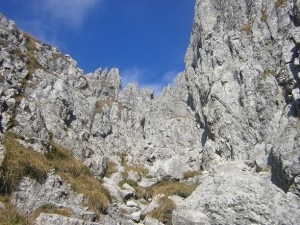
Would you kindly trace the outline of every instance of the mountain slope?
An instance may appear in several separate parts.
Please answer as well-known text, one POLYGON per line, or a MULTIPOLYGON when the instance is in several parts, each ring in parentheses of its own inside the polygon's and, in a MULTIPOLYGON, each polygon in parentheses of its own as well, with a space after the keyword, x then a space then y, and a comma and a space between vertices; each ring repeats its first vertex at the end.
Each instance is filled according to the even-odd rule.
POLYGON ((2 193, 9 196, 8 202, 21 212, 31 214, 38 210, 52 214, 40 214, 37 224, 54 224, 56 220, 63 224, 91 223, 110 224, 118 220, 122 224, 132 224, 141 220, 146 224, 158 224, 154 217, 167 224, 299 224, 300 169, 299 152, 299 82, 300 6, 297 0, 275 1, 242 1, 196 0, 194 24, 186 57, 186 69, 177 76, 175 87, 166 87, 159 96, 154 96, 152 90, 139 90, 133 83, 121 90, 121 79, 118 69, 100 69, 90 74, 83 74, 72 58, 18 30, 13 22, 0 15, 1 141, 0 150, 2 193), (4 188, 9 166, 8 154, 12 142, 18 155, 32 155, 32 160, 18 160, 23 166, 17 183, 8 191, 4 188), (67 214, 48 209, 57 207, 69 210, 67 214), (84 183, 89 184, 92 190, 88 190, 84 183), (196 190, 188 197, 197 185, 196 190), (83 179, 89 177, 89 181, 83 179))

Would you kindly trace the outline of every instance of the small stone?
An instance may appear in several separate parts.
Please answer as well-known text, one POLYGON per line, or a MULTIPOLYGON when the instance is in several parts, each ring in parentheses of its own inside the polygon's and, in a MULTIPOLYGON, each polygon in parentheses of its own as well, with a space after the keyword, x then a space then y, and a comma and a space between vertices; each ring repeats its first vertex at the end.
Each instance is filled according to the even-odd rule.
POLYGON ((174 210, 172 214, 172 224, 175 225, 210 225, 209 220, 209 218, 203 213, 202 212, 188 209, 180 209, 178 210, 174 210))
POLYGON ((138 172, 137 172, 130 170, 128 173, 127 179, 130 180, 137 182, 141 180, 141 178, 138 172))
POLYGON ((131 207, 140 208, 139 204, 133 201, 130 201, 130 200, 126 202, 126 206, 131 207))
POLYGON ((131 214, 131 217, 133 221, 138 222, 140 221, 141 217, 141 212, 135 212, 131 214))

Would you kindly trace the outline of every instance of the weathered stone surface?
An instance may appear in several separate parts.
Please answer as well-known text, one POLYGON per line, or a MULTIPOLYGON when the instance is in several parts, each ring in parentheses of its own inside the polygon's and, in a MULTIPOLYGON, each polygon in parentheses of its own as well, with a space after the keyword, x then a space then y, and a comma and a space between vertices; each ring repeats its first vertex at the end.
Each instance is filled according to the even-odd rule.
POLYGON ((36 225, 58 225, 56 224, 65 225, 100 225, 100 223, 88 222, 78 219, 66 217, 55 214, 53 214, 41 213, 39 217, 36 220, 36 225))
POLYGON ((162 225, 164 224, 160 222, 156 219, 149 217, 146 216, 144 220, 144 224, 147 225, 162 225))
POLYGON ((42 184, 41 184, 34 180, 24 177, 20 184, 19 190, 13 193, 13 199, 12 203, 16 206, 16 208, 25 213, 31 213, 35 210, 45 205, 51 205, 55 206, 59 208, 67 208, 72 212, 74 217, 84 219, 87 221, 93 221, 96 216, 94 212, 88 210, 84 205, 84 197, 82 194, 78 194, 74 193, 69 185, 63 182, 60 177, 49 173, 47 180, 42 184))
POLYGON ((292 136, 296 137, 295 131, 289 127, 299 126, 299 110, 298 91, 300 85, 298 75, 300 70, 299 63, 299 1, 238 1, 196 0, 195 16, 192 34, 186 56, 186 67, 181 84, 186 83, 188 103, 198 116, 200 126, 204 131, 201 136, 203 148, 201 154, 203 168, 208 169, 217 164, 228 160, 241 159, 258 166, 258 170, 265 169, 272 166, 275 173, 283 179, 289 182, 292 188, 286 187, 282 189, 297 192, 297 188, 292 184, 299 174, 297 171, 299 166, 299 147, 290 141, 285 145, 286 139, 292 140, 292 136), (278 155, 284 158, 290 158, 282 166, 278 155), (286 170, 293 171, 293 175, 286 170))
MULTIPOLYGON (((200 184, 194 193, 183 202, 178 199, 177 204, 179 208, 173 213, 173 223, 236 224, 252 223, 299 224, 300 168, 299 142, 300 38, 300 4, 298 0, 275 1, 251 0, 236 1, 196 0, 194 23, 189 46, 186 55, 186 69, 176 77, 176 84, 165 88, 159 96, 155 96, 151 90, 139 90, 135 84, 130 84, 121 91, 121 78, 118 69, 100 69, 85 75, 72 58, 18 30, 13 22, 0 15, 0 166, 6 152, 2 145, 3 132, 13 132, 23 137, 20 143, 42 153, 47 152, 47 143, 54 142, 71 150, 74 156, 83 162, 97 178, 102 179, 115 201, 109 208, 108 215, 100 219, 101 224, 115 224, 117 220, 131 225, 131 214, 136 212, 136 207, 126 206, 123 200, 133 196, 134 190, 118 187, 128 166, 143 168, 148 174, 129 171, 126 179, 137 182, 140 187, 149 187, 164 179, 182 179, 186 171, 210 170, 206 174, 184 182, 200 184), (111 169, 108 162, 113 162, 117 170, 108 175, 111 169), (249 167, 239 161, 244 161, 249 167)), ((82 206, 83 196, 72 191, 70 186, 61 182, 60 178, 53 174, 42 184, 24 177, 17 192, 12 194, 12 202, 20 211, 30 212, 42 205, 49 203, 59 206, 71 208, 75 216, 91 221, 95 215, 82 206)), ((142 216, 158 205, 154 200, 148 207, 141 206, 142 216)), ((70 219, 53 216, 54 220, 68 221, 70 219)))
POLYGON ((254 172, 249 171, 245 164, 237 162, 229 162, 215 167, 211 175, 204 179, 202 183, 184 202, 173 215, 173 221, 186 221, 188 225, 193 219, 188 217, 188 210, 199 212, 198 216, 195 215, 194 221, 205 222, 204 224, 293 224, 298 224, 300 221, 299 212, 299 198, 295 195, 290 193, 286 194, 267 179, 254 172), (203 217, 202 221, 199 219, 203 217))
POLYGON ((181 224, 190 225, 210 225, 209 220, 209 218, 204 214, 198 211, 191 210, 189 209, 182 209, 178 211, 176 210, 174 210, 172 214, 172 224, 175 225, 183 225, 181 224))

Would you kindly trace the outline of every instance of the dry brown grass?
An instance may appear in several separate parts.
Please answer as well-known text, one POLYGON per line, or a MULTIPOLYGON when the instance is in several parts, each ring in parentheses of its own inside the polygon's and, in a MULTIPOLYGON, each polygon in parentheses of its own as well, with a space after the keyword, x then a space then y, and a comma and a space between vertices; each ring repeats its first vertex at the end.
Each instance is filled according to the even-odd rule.
POLYGON ((285 4, 286 0, 276 0, 275 4, 275 8, 279 8, 285 6, 285 4))
POLYGON ((28 217, 19 213, 17 210, 16 210, 17 209, 9 204, 5 206, 5 209, 0 210, 0 224, 3 225, 33 225, 33 224, 28 217))
POLYGON ((109 177, 114 173, 118 172, 118 170, 117 166, 114 162, 110 161, 108 161, 106 165, 106 170, 104 175, 105 177, 109 177))
POLYGON ((105 213, 108 205, 111 199, 107 190, 102 186, 100 181, 94 178, 87 167, 84 166, 81 161, 75 159, 67 149, 53 143, 49 143, 48 148, 48 152, 44 155, 36 152, 31 149, 27 149, 16 141, 19 137, 12 133, 6 133, 4 137, 3 144, 5 148, 5 157, 0 169, 0 190, 2 194, 9 194, 18 187, 20 181, 24 176, 28 176, 40 182, 44 181, 47 175, 47 173, 50 169, 54 168, 57 174, 60 175, 63 180, 70 184, 73 190, 86 196, 88 206, 92 210, 99 216, 101 213, 105 213))
POLYGON ((193 170, 195 171, 186 171, 183 175, 184 179, 187 179, 193 177, 198 176, 202 174, 202 172, 198 170, 193 170))
POLYGON ((70 217, 72 214, 71 210, 66 208, 59 208, 51 204, 46 204, 36 209, 30 216, 34 221, 41 213, 57 214, 63 216, 70 217))
POLYGON ((81 161, 75 159, 68 150, 60 146, 55 144, 51 144, 52 147, 48 154, 46 154, 47 159, 50 161, 51 167, 55 168, 57 173, 68 183, 70 183, 73 190, 86 196, 88 201, 88 205, 98 216, 102 213, 105 213, 108 205, 111 199, 108 191, 102 186, 100 181, 94 178, 88 168, 83 165, 81 161))
POLYGON ((177 195, 183 198, 187 197, 194 191, 197 186, 198 185, 189 185, 181 183, 177 181, 162 181, 150 187, 146 188, 138 186, 136 182, 133 182, 129 180, 125 180, 119 183, 122 187, 123 183, 127 183, 133 187, 136 191, 136 196, 138 199, 142 198, 147 200, 154 197, 155 195, 162 194, 167 195, 165 196, 177 195))
POLYGON ((0 47, 4 47, 7 46, 7 41, 6 40, 0 39, 0 47))
POLYGON ((248 35, 252 32, 252 24, 249 20, 246 24, 244 24, 240 27, 240 31, 246 32, 248 35))
POLYGON ((0 201, 4 203, 5 208, 4 209, 0 209, 0 224, 3 225, 33 225, 34 223, 30 219, 29 217, 18 212, 16 208, 11 205, 10 201, 8 196, 0 196, 0 201))
POLYGON ((37 61, 35 55, 34 57, 34 53, 36 50, 36 44, 37 40, 33 38, 33 37, 26 33, 24 33, 25 38, 26 36, 26 41, 25 45, 28 51, 27 55, 28 59, 27 63, 26 61, 28 72, 29 70, 29 76, 31 76, 27 78, 28 80, 32 76, 36 69, 41 68, 41 66, 37 61))
POLYGON ((158 219, 161 222, 168 225, 172 225, 172 212, 176 207, 176 206, 172 200, 168 198, 168 196, 175 195, 181 196, 181 197, 185 198, 189 196, 195 189, 198 185, 188 185, 180 183, 176 181, 163 181, 159 183, 158 183, 147 189, 145 193, 146 197, 152 197, 159 194, 164 194, 165 196, 160 199, 159 202, 159 207, 149 213, 148 216, 158 219))
POLYGON ((0 168, 0 193, 10 193, 17 188, 22 177, 28 176, 41 182, 45 179, 50 168, 47 161, 43 155, 31 150, 27 149, 16 141, 16 137, 11 133, 6 133, 3 140, 3 144, 5 148, 5 156, 2 164, 0 168))
POLYGON ((165 196, 166 197, 162 197, 159 201, 159 207, 155 209, 148 214, 148 216, 154 218, 158 220, 164 224, 168 225, 172 225, 172 212, 176 207, 175 203, 172 200, 165 196))
POLYGON ((126 155, 127 157, 126 153, 123 153, 121 156, 121 163, 124 168, 124 172, 127 177, 128 172, 131 171, 136 172, 141 176, 146 176, 144 175, 148 174, 148 170, 145 168, 141 166, 138 166, 128 165, 126 161, 126 155))
POLYGON ((104 108, 104 107, 108 107, 111 108, 113 100, 114 99, 110 97, 106 99, 101 99, 96 102, 95 105, 93 114, 102 113, 104 108))
POLYGON ((265 8, 263 6, 261 9, 261 21, 266 22, 267 20, 267 13, 265 8))
POLYGON ((151 187, 152 195, 154 196, 158 194, 164 194, 167 196, 173 195, 177 195, 182 197, 185 198, 189 196, 195 189, 198 186, 196 185, 188 185, 174 181, 163 181, 156 184, 151 187))
POLYGON ((268 70, 264 70, 264 72, 260 74, 260 77, 263 79, 265 79, 269 76, 276 76, 276 71, 273 69, 266 69, 268 70))

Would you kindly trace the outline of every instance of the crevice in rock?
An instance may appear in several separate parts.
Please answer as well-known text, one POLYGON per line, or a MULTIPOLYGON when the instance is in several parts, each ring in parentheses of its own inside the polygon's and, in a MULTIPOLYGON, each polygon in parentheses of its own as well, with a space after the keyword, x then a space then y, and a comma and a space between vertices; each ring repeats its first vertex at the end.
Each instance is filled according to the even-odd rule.
POLYGON ((294 6, 292 10, 292 15, 291 13, 290 18, 293 23, 296 27, 300 26, 300 10, 298 5, 300 4, 297 4, 297 0, 294 0, 294 6))
POLYGON ((112 133, 112 128, 110 125, 110 129, 106 132, 101 134, 100 136, 104 139, 108 136, 112 134, 113 132, 112 133))
POLYGON ((291 180, 287 179, 286 174, 283 167, 281 160, 281 156, 276 157, 273 152, 272 150, 270 153, 269 160, 271 157, 272 161, 272 173, 271 180, 273 184, 274 184, 285 192, 288 192, 289 189, 293 183, 293 179, 291 180))
POLYGON ((195 107, 194 102, 194 98, 192 94, 190 93, 188 94, 187 105, 192 109, 190 110, 195 111, 196 110, 195 107))
POLYGON ((145 119, 144 116, 140 122, 140 124, 143 130, 144 130, 145 126, 145 119))
POLYGON ((67 119, 64 120, 64 124, 65 123, 67 127, 70 127, 72 123, 72 122, 76 120, 76 115, 74 115, 74 111, 72 110, 71 110, 67 112, 67 119))

